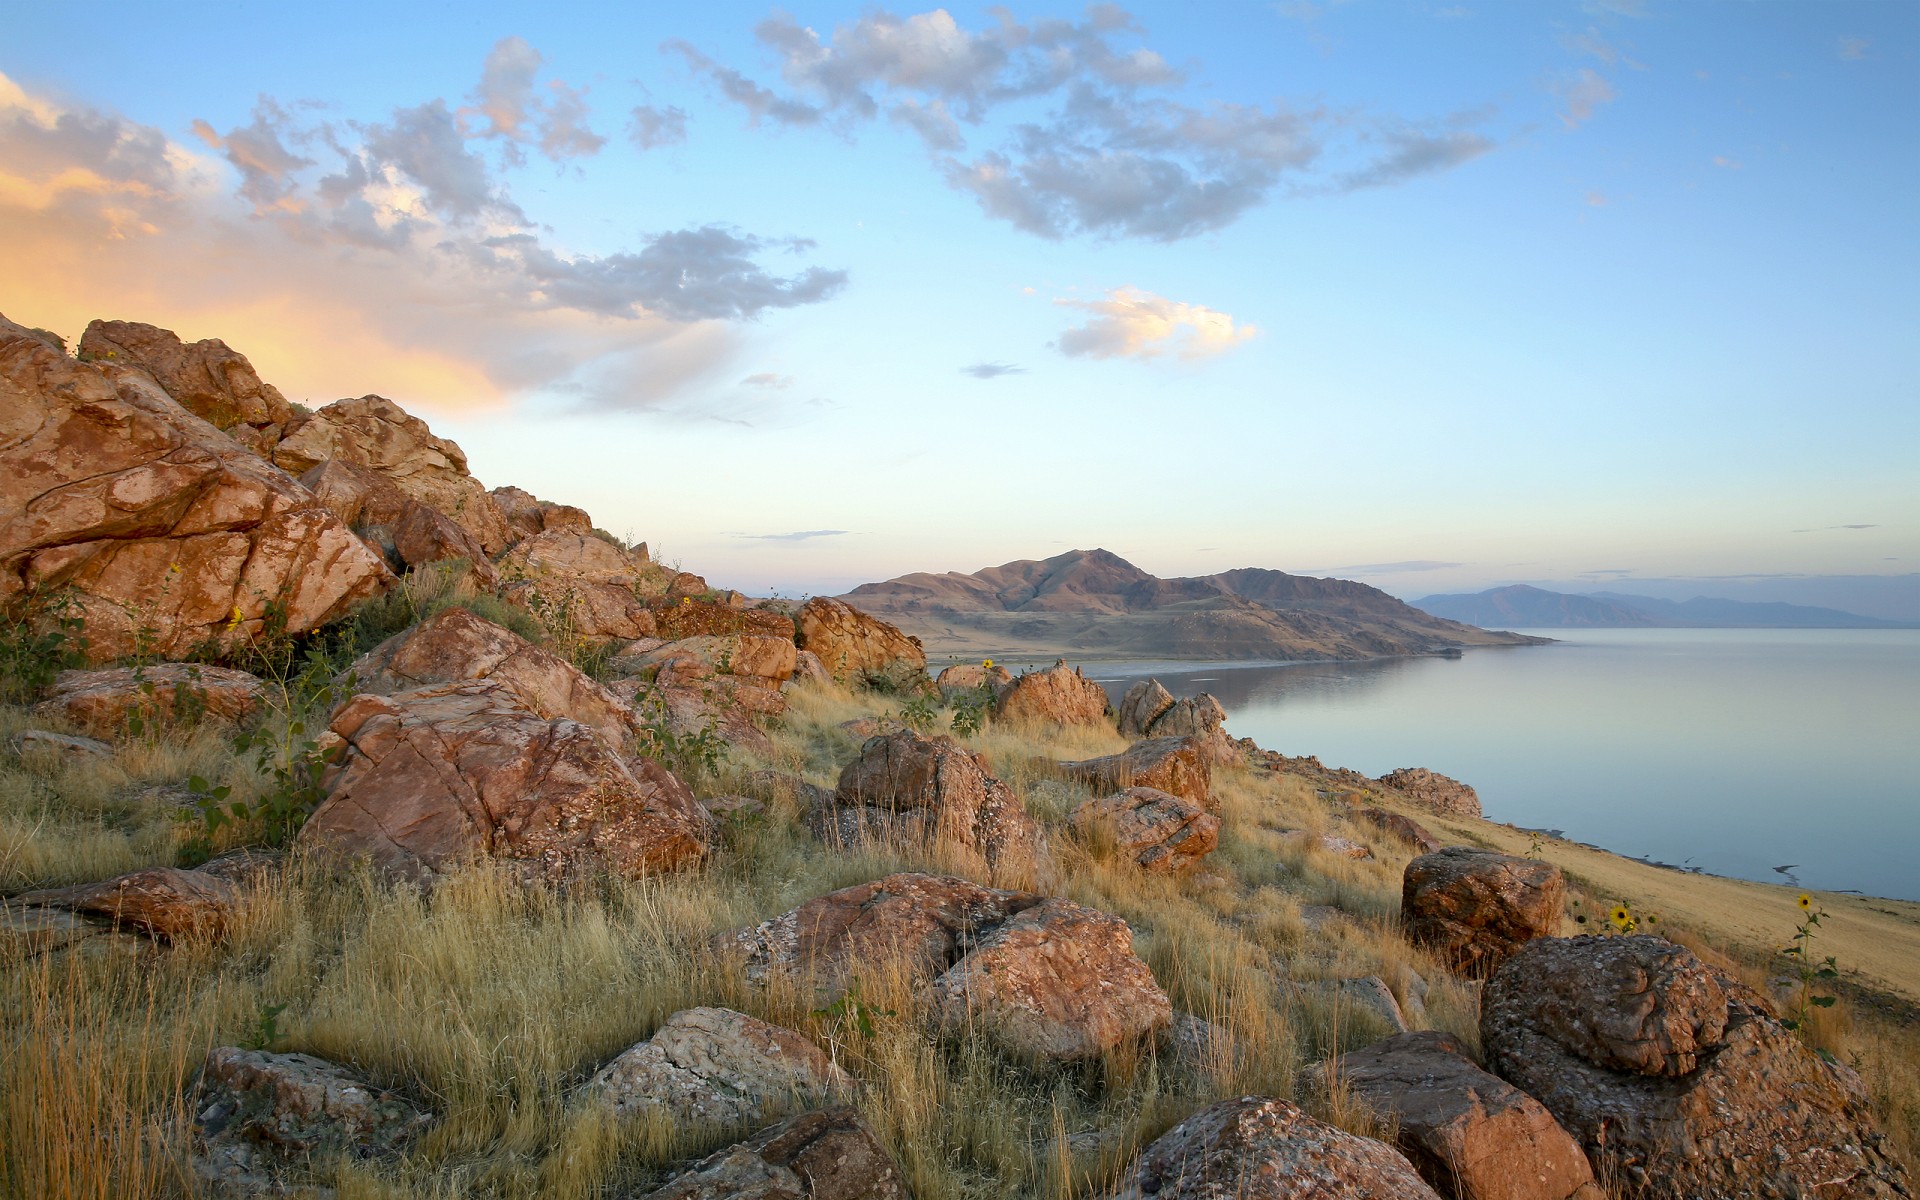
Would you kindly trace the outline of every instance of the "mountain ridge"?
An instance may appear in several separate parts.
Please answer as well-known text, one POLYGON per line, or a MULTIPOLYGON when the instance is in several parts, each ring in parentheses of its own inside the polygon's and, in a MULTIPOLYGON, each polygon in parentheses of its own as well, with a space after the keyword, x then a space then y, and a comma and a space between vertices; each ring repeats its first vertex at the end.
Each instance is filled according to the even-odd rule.
POLYGON ((1493 622, 1528 628, 1874 628, 1916 628, 1915 623, 1881 619, 1835 609, 1775 602, 1747 602, 1700 596, 1682 602, 1617 592, 1563 593, 1517 583, 1476 593, 1430 595, 1414 602, 1415 607, 1441 618, 1477 624, 1493 622))

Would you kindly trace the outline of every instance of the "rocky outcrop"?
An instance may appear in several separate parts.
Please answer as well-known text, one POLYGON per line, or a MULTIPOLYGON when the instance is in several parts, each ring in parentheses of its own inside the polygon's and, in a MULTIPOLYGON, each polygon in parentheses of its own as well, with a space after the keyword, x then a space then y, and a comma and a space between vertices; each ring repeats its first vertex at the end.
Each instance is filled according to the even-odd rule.
POLYGON ((654 636, 658 630, 656 616, 638 591, 647 564, 643 554, 634 553, 590 533, 564 527, 532 536, 517 543, 498 563, 502 576, 510 581, 503 594, 507 600, 531 612, 557 633, 593 640, 629 640, 654 636))
POLYGON ((725 1008, 700 1007, 676 1012, 647 1040, 635 1045, 604 1066, 583 1089, 590 1102, 627 1117, 653 1111, 667 1117, 678 1127, 731 1127, 762 1123, 851 1094, 855 1082, 810 1040, 798 1033, 725 1008))
POLYGON ((1471 786, 1424 768, 1400 768, 1380 777, 1378 782, 1397 791, 1412 801, 1437 813, 1473 817, 1482 817, 1482 810, 1476 793, 1471 786))
POLYGON ((1538 1099, 1578 1141, 1623 1198, 1685 1196, 1708 1200, 1783 1200, 1816 1196, 1826 1200, 1862 1200, 1912 1196, 1911 1182, 1886 1150, 1857 1075, 1820 1059, 1778 1021, 1763 998, 1685 949, 1657 937, 1542 939, 1522 947, 1486 984, 1479 1027, 1489 1068, 1538 1099))
POLYGON ((661 605, 657 614, 660 636, 671 639, 681 639, 699 636, 721 636, 744 635, 771 638, 793 643, 796 634, 795 621, 784 613, 763 608, 750 608, 741 603, 724 603, 683 597, 678 601, 661 605))
POLYGON ((748 1141, 709 1156, 686 1173, 640 1200, 909 1200, 910 1195, 897 1165, 883 1143, 850 1106, 803 1113, 766 1129, 748 1141))
POLYGON ((1132 953, 1131 930, 1121 918, 1055 897, 1018 912, 978 939, 972 949, 926 990, 935 1024, 952 1035, 980 1032, 1018 1058, 1052 1062, 1083 1060, 1144 1041, 1172 1021, 1171 1004, 1145 963, 1132 953))
POLYGON ((206 719, 238 725, 257 713, 265 697, 265 686, 259 678, 242 671, 194 663, 159 663, 143 667, 61 672, 56 676, 53 693, 38 705, 38 712, 67 720, 97 736, 107 738, 126 734, 138 726, 148 729, 206 719))
POLYGON ((942 670, 935 679, 935 684, 944 698, 951 700, 955 694, 986 688, 996 691, 1012 682, 1012 676, 1005 667, 996 664, 990 667, 982 663, 964 663, 948 667, 942 670))
POLYGON ((580 508, 543 501, 518 487, 507 486, 492 489, 488 495, 517 540, 531 537, 548 531, 571 530, 588 533, 593 527, 590 516, 580 508))
POLYGON ((801 607, 796 619, 798 648, 816 654, 833 678, 849 684, 897 690, 913 686, 925 678, 926 658, 920 642, 890 625, 836 600, 816 596, 801 607))
POLYGON ((1220 821, 1195 803, 1149 787, 1131 787, 1109 796, 1090 799, 1075 807, 1069 823, 1098 848, 1108 847, 1127 857, 1148 873, 1174 874, 1192 867, 1217 847, 1220 821))
POLYGON ((1454 1200, 1605 1200, 1583 1150, 1536 1099, 1476 1066, 1466 1046, 1451 1034, 1430 1031, 1401 1034, 1336 1059, 1329 1072, 1375 1110, 1396 1120, 1398 1144, 1427 1181, 1454 1200))
POLYGON ((226 880, 198 871, 153 867, 84 885, 23 893, 8 900, 9 906, 58 909, 100 919, 111 926, 132 929, 169 942, 193 937, 216 937, 225 932, 234 917, 239 898, 238 889, 226 880))
POLYGON ((1213 696, 1207 693, 1201 693, 1195 696, 1180 699, 1160 713, 1146 729, 1147 735, 1154 737, 1192 737, 1198 739, 1210 739, 1224 724, 1226 717, 1225 710, 1213 696))
POLYGON ((393 570, 401 572, 435 562, 458 559, 468 562, 477 583, 488 589, 498 586, 499 576, 483 547, 467 531, 441 512, 405 494, 391 479, 370 468, 339 460, 328 460, 301 475, 299 482, 382 556, 393 570))
POLYGON ((1412 818, 1380 808, 1362 807, 1353 810, 1348 814, 1349 820, 1409 843, 1423 854, 1432 853, 1442 849, 1444 845, 1432 832, 1412 818))
POLYGON ((630 585, 647 563, 627 550, 589 532, 564 527, 530 536, 516 543, 499 561, 500 568, 509 576, 536 579, 548 577, 630 585))
POLYGON ((1439 1200, 1398 1151, 1382 1143, 1350 1134, 1311 1118, 1284 1100, 1248 1096, 1219 1102, 1191 1116, 1147 1147, 1109 1200, 1232 1200, 1271 1197, 1289 1200, 1439 1200))
POLYGON ((1122 753, 1060 764, 1060 769, 1067 777, 1086 783, 1097 792, 1113 792, 1136 786, 1149 787, 1187 799, 1204 807, 1210 807, 1211 767, 1200 745, 1190 738, 1149 738, 1138 741, 1122 753))
POLYGON ((1102 724, 1106 719, 1108 701, 1105 691, 1097 682, 1085 678, 1079 669, 1060 660, 1051 668, 1037 672, 1025 672, 996 691, 994 709, 996 720, 1061 726, 1102 724))
POLYGON ((95 320, 87 326, 76 352, 81 361, 101 361, 142 370, 183 408, 224 431, 246 426, 243 440, 256 445, 261 438, 270 444, 295 414, 279 390, 261 380, 247 358, 216 338, 186 344, 170 330, 135 322, 95 320))
POLYGON ((694 636, 661 643, 635 653, 626 649, 609 664, 623 673, 655 678, 663 666, 674 659, 690 658, 705 675, 729 675, 775 691, 793 675, 799 653, 790 639, 750 634, 694 636))
POLYGON ((1409 939, 1434 951, 1457 973, 1485 978, 1526 942, 1558 933, 1565 903, 1565 880, 1559 868, 1545 862, 1468 847, 1451 847, 1413 859, 1403 874, 1402 926, 1409 939))
POLYGON ((842 770, 832 807, 813 816, 815 832, 827 840, 849 845, 868 837, 919 843, 935 843, 976 856, 996 882, 1027 887, 1050 879, 1056 871, 1044 832, 1012 789, 989 773, 984 758, 945 736, 923 737, 907 729, 867 740, 858 758, 842 770))
POLYGON ((480 679, 381 696, 357 695, 334 715, 330 730, 345 744, 323 781, 328 794, 298 835, 301 844, 336 854, 365 856, 387 873, 421 879, 484 856, 516 862, 528 876, 553 879, 596 868, 632 876, 687 867, 704 857, 711 820, 682 782, 650 760, 623 760, 583 723, 540 717, 505 683, 480 679))
POLYGON ((1174 705, 1176 698, 1156 679, 1146 679, 1134 683, 1124 695, 1117 711, 1118 728, 1121 735, 1129 737, 1144 737, 1156 719, 1174 705))
POLYGON ((137 650, 177 658, 206 643, 229 645, 262 633, 270 603, 289 633, 307 632, 392 584, 391 571, 349 529, 287 476, 180 406, 139 369, 76 363, 17 325, 0 318, 0 607, 20 609, 29 598, 70 591, 95 661, 124 656, 137 650))
POLYGON ((796 660, 791 682, 815 687, 831 685, 834 679, 817 655, 808 650, 799 650, 796 656, 796 660))

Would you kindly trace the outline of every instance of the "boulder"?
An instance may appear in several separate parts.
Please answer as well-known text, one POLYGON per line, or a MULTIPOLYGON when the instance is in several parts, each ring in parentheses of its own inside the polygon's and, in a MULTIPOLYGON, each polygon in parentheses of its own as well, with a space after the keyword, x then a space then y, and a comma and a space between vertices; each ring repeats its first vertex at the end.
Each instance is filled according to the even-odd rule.
POLYGON ((279 432, 295 413, 278 389, 262 381, 247 358, 216 338, 185 344, 173 331, 135 322, 94 320, 87 326, 76 352, 81 361, 101 360, 144 371, 180 406, 223 431, 240 425, 279 432))
POLYGON ((1376 1111, 1396 1120, 1398 1144, 1424 1178, 1453 1200, 1605 1200, 1582 1149, 1537 1100, 1477 1066, 1465 1044, 1449 1033, 1427 1031, 1401 1034, 1336 1059, 1329 1072, 1376 1111))
POLYGON ((1174 696, 1156 679, 1136 681, 1126 692, 1118 708, 1118 727, 1121 734, 1128 737, 1144 737, 1156 719, 1175 704, 1174 696))
POLYGON ((152 942, 136 933, 118 930, 65 909, 0 902, 0 966, 10 966, 22 960, 58 952, 95 950, 137 958, 151 949, 152 942))
POLYGON ((925 678, 926 659, 921 643, 893 626, 837 600, 817 596, 802 606, 798 614, 796 640, 799 648, 816 654, 833 678, 849 684, 897 690, 914 685, 925 678))
MULTIPOLYGON (((1168 707, 1155 718, 1146 731, 1150 737, 1191 737, 1210 740, 1222 727, 1226 718, 1225 710, 1214 697, 1205 692, 1196 696, 1180 699, 1168 707)), ((1236 743, 1216 754, 1217 759, 1229 759, 1241 753, 1236 743)))
POLYGON ((630 587, 647 565, 644 558, 592 533, 573 528, 559 528, 534 535, 519 541, 499 559, 499 567, 510 578, 542 579, 549 578, 619 584, 630 587))
POLYGON ((255 715, 265 698, 266 687, 259 678, 242 671, 194 663, 160 663, 138 668, 62 671, 56 676, 53 693, 36 707, 40 713, 65 719, 95 735, 109 738, 129 731, 136 716, 148 727, 204 719, 240 724, 255 715))
POLYGON ((1029 886, 1051 880, 1056 871, 1044 831, 1012 789, 989 773, 985 759, 944 735, 925 738, 907 729, 868 739, 857 758, 843 769, 831 808, 813 815, 815 833, 827 840, 849 845, 867 837, 942 845, 976 856, 997 883, 1029 886))
POLYGON ((478 584, 489 591, 498 586, 499 576, 483 547, 465 529, 434 508, 406 495, 391 479, 370 468, 339 460, 328 460, 300 476, 300 483, 384 557, 395 571, 403 571, 439 561, 461 559, 470 564, 478 584))
POLYGON ((1113 792, 1136 786, 1148 787, 1184 798, 1204 807, 1210 807, 1211 768, 1199 745, 1190 738, 1149 738, 1136 742, 1122 753, 1085 760, 1060 764, 1061 771, 1068 777, 1087 784, 1097 792, 1113 792))
POLYGON ((583 1089, 592 1102, 625 1117, 653 1111, 667 1117, 678 1127, 731 1127, 761 1124, 853 1092, 855 1081, 804 1035, 726 1008, 700 1007, 675 1012, 650 1038, 632 1047, 604 1066, 583 1089))
POLYGON ((1376 975, 1341 979, 1299 982, 1292 985, 1303 999, 1312 998, 1326 1006, 1341 1010, 1368 1014, 1377 1019, 1390 1033, 1408 1033, 1410 1025, 1404 1011, 1386 982, 1376 975))
POLYGON ((717 737, 729 746, 761 758, 771 758, 777 753, 769 736, 753 722, 756 712, 770 712, 785 702, 779 694, 756 686, 729 686, 739 682, 726 677, 680 674, 677 669, 697 662, 688 658, 669 660, 652 683, 635 677, 614 680, 607 685, 610 692, 630 705, 637 715, 643 736, 642 749, 646 750, 650 729, 661 728, 678 738, 717 737))
POLYGON ((560 577, 543 577, 538 579, 510 581, 501 592, 502 598, 530 613, 557 638, 595 642, 649 638, 657 632, 655 615, 626 584, 560 577))
POLYGON ((661 666, 673 658, 693 658, 709 674, 731 675, 775 691, 792 676, 799 653, 790 639, 750 634, 687 636, 635 653, 625 650, 613 660, 614 668, 624 673, 645 676, 655 675, 661 666))
POLYGON ((514 540, 511 530, 482 485, 469 474, 466 457, 454 442, 433 435, 427 424, 384 397, 371 395, 337 401, 311 414, 294 418, 273 451, 273 463, 294 474, 303 474, 327 460, 341 460, 372 469, 392 480, 404 493, 448 517, 472 536, 487 556, 497 555, 514 540))
POLYGON ((951 700, 954 695, 983 688, 999 689, 1011 683, 1013 676, 1003 667, 998 665, 988 666, 983 663, 965 663, 944 668, 935 679, 935 684, 945 699, 951 700))
POLYGON ((333 715, 331 730, 345 747, 322 781, 328 794, 299 833, 301 844, 335 853, 366 856, 388 874, 425 879, 481 856, 514 861, 529 876, 556 879, 600 867, 629 877, 690 866, 705 856, 712 822, 683 783, 654 762, 622 759, 586 725, 565 718, 548 719, 531 710, 512 686, 492 680, 472 680, 380 696, 358 695, 333 715))
POLYGON ((140 370, 70 360, 17 325, 0 318, 0 608, 23 608, 30 597, 72 592, 74 616, 84 620, 88 654, 97 661, 143 652, 178 658, 205 644, 232 645, 262 634, 270 603, 287 633, 305 633, 391 585, 393 576, 376 554, 293 480, 180 406, 140 370))
POLYGON ((1233 1200, 1271 1197, 1288 1200, 1440 1200, 1396 1149, 1377 1141, 1350 1134, 1311 1118, 1285 1100, 1246 1096, 1216 1103, 1191 1116, 1149 1145, 1109 1200, 1233 1200))
POLYGON ((913 980, 932 980, 958 961, 966 946, 1011 916, 1042 901, 1036 894, 991 889, 954 877, 901 873, 813 898, 792 911, 751 928, 719 936, 715 946, 723 953, 742 956, 747 979, 758 984, 785 977, 811 986, 829 1003, 844 992, 856 976, 871 976, 895 963, 913 980))
POLYGON ((682 597, 678 602, 663 605, 657 610, 656 619, 661 636, 671 639, 711 636, 745 635, 781 640, 792 646, 796 634, 793 619, 781 612, 682 597))
POLYGON ((64 734, 43 730, 27 729, 10 738, 10 745, 17 754, 24 756, 32 754, 48 755, 69 761, 110 758, 114 752, 111 744, 94 738, 64 734))
POLYGON ((1484 979, 1522 945, 1535 938, 1555 935, 1560 928, 1565 901, 1565 880, 1559 868, 1545 862, 1468 847, 1451 847, 1412 859, 1403 874, 1402 927, 1411 941, 1430 948, 1457 973, 1484 979))
POLYGON ((590 531, 593 525, 589 515, 580 508, 543 501, 520 488, 508 486, 492 489, 488 494, 516 539, 524 539, 549 531, 565 530, 590 531))
POLYGON ((1611 1175, 1621 1196, 1685 1196, 1708 1200, 1781 1200, 1817 1196, 1825 1200, 1910 1197, 1912 1184, 1873 1125, 1870 1104, 1853 1073, 1819 1058, 1777 1020, 1765 999, 1680 946, 1651 936, 1587 937, 1539 939, 1520 948, 1485 985, 1479 1029, 1489 1068, 1540 1101, 1580 1143, 1603 1177, 1611 1175))
POLYGON ((1300 830, 1291 830, 1280 835, 1284 843, 1303 847, 1310 851, 1316 850, 1330 855, 1356 860, 1369 860, 1373 858, 1372 848, 1364 843, 1338 835, 1300 830))
POLYGON ((1377 782, 1399 792, 1410 800, 1437 813, 1476 817, 1482 816, 1482 810, 1476 793, 1472 787, 1425 768, 1400 768, 1381 776, 1377 782))
POLYGON ((454 606, 382 642, 355 661, 348 672, 354 693, 385 695, 434 685, 486 679, 510 687, 527 709, 543 719, 567 718, 588 726, 616 749, 633 734, 637 717, 629 706, 566 660, 465 609, 454 606))
POLYGON ((202 1182, 221 1192, 250 1196, 287 1194, 277 1177, 289 1169, 315 1167, 332 1158, 362 1159, 398 1153, 433 1124, 435 1117, 396 1094, 377 1087, 336 1064, 305 1054, 279 1054, 222 1046, 210 1052, 201 1071, 195 1105, 193 1172, 202 1182))
POLYGON ((1063 899, 1050 898, 1016 913, 975 941, 973 948, 925 990, 936 1026, 958 1037, 978 1030, 1007 1051, 1025 1060, 1056 1062, 1090 1059, 1146 1039, 1172 1022, 1171 1003, 1145 963, 1132 953, 1131 932, 1125 920, 1063 899))
POLYGON ((818 687, 832 684, 833 679, 818 656, 809 650, 798 650, 793 673, 789 682, 818 687))
POLYGON ((1102 724, 1106 719, 1108 703, 1105 691, 1097 682, 1085 678, 1078 668, 1068 666, 1065 660, 1058 660, 1052 668, 1037 672, 1025 672, 996 690, 994 712, 998 720, 1061 726, 1102 724))
POLYGON ((1348 814, 1349 820, 1362 824, 1411 844, 1423 854, 1435 852, 1443 848, 1443 843, 1425 827, 1411 817, 1375 807, 1356 808, 1348 814))
POLYGON ((1131 787, 1112 795, 1084 801, 1073 810, 1069 823, 1076 830, 1132 859, 1139 867, 1150 873, 1173 874, 1193 866, 1217 847, 1220 821, 1195 803, 1150 787, 1131 787))
POLYGON ((768 1128, 748 1141, 713 1154, 642 1200, 909 1200, 910 1194, 890 1152, 852 1107, 840 1107, 800 1114, 768 1128))
POLYGON ((103 919, 113 926, 135 929, 162 940, 172 941, 194 937, 217 937, 229 927, 239 900, 238 888, 223 878, 197 871, 154 866, 85 885, 25 892, 8 900, 10 906, 52 908, 103 919))

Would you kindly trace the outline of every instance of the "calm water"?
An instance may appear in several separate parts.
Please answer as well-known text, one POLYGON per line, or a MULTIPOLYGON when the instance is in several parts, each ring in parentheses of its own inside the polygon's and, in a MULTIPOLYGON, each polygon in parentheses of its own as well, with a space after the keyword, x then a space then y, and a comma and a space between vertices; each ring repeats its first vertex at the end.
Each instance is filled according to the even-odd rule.
POLYGON ((1270 666, 1176 663, 1086 664, 1117 698, 1134 679, 1153 674, 1177 695, 1209 691, 1226 706, 1229 731, 1269 748, 1376 775, 1400 766, 1426 766, 1474 785, 1490 819, 1548 829, 1616 851, 1727 875, 1920 900, 1920 631, 1653 630, 1536 631, 1562 640, 1547 647, 1470 650, 1461 658, 1270 666))

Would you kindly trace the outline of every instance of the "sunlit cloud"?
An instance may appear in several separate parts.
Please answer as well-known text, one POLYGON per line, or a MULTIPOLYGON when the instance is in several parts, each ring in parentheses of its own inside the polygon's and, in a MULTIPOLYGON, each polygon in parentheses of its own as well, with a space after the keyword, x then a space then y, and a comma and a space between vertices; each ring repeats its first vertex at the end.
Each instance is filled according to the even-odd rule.
POLYGON ((1109 292, 1105 300, 1056 299, 1055 305, 1094 314, 1092 319, 1063 333, 1056 344, 1061 353, 1074 357, 1151 359, 1170 352, 1189 360, 1221 354, 1252 339, 1258 331, 1251 325, 1237 323, 1230 314, 1195 304, 1181 303, 1132 287, 1122 287, 1109 292))

